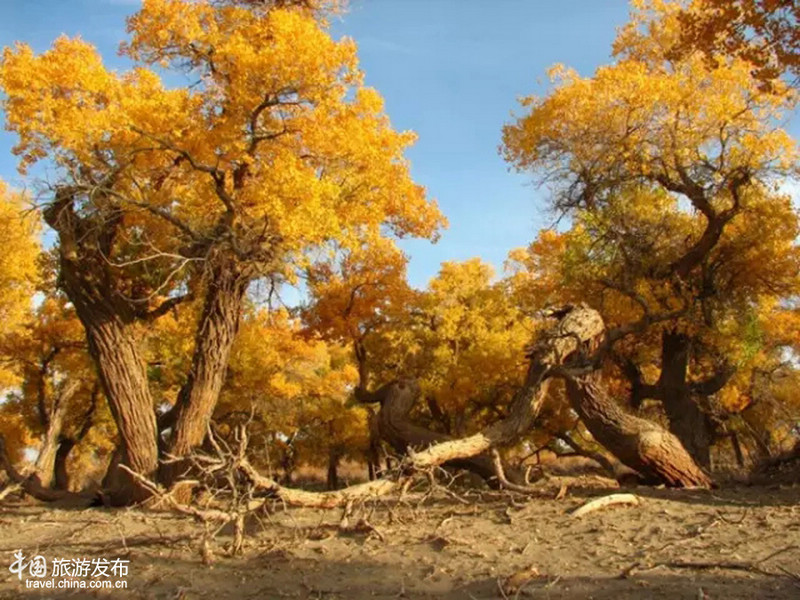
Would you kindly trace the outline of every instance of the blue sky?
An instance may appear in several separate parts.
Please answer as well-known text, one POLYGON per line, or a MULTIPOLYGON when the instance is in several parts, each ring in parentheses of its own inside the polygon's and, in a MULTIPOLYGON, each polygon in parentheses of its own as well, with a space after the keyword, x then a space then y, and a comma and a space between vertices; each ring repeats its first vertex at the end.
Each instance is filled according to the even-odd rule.
MULTIPOLYGON (((395 128, 415 130, 420 138, 409 154, 414 176, 438 202, 451 223, 436 245, 418 241, 403 243, 411 258, 408 275, 413 285, 422 286, 437 272, 441 261, 481 256, 500 270, 508 250, 532 241, 538 230, 553 223, 546 209, 546 191, 533 187, 526 176, 510 172, 498 152, 502 125, 510 120, 520 95, 542 94, 547 90, 546 69, 558 61, 589 75, 598 65, 608 62, 615 29, 627 20, 627 0, 351 0, 350 11, 334 23, 334 36, 348 35, 356 40, 367 83, 381 91, 395 128)), ((125 64, 115 53, 119 41, 124 38, 124 17, 137 9, 139 0, 29 0, 0 2, 0 45, 5 46, 21 39, 43 52, 59 34, 80 35, 97 46, 110 66, 124 68, 125 64)), ((22 185, 10 152, 14 138, 4 131, 0 136, 0 176, 17 186, 22 185)))

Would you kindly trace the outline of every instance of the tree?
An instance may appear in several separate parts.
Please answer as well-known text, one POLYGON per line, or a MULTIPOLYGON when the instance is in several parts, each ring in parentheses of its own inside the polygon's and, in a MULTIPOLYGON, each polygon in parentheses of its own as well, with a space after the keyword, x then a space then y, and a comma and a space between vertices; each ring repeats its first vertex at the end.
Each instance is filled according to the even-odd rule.
POLYGON ((74 313, 61 296, 45 296, 29 320, 15 332, 4 335, 0 343, 0 351, 8 368, 21 382, 19 386, 8 391, 0 409, 4 419, 23 428, 24 435, 6 435, 4 444, 10 463, 16 463, 26 449, 37 449, 35 464, 25 483, 27 489, 35 491, 53 489, 65 492, 70 486, 70 480, 91 475, 112 450, 115 432, 104 405, 104 400, 87 354, 81 326, 74 313))
MULTIPOLYGON (((122 49, 138 66, 121 76, 106 69, 94 49, 80 40, 58 39, 50 51, 36 57, 26 45, 6 50, 0 72, 8 127, 18 134, 22 169, 43 158, 59 166, 59 178, 44 212, 46 221, 59 234, 60 284, 76 308, 122 438, 123 464, 150 478, 158 466, 158 428, 170 429, 167 451, 180 457, 201 443, 221 388, 249 282, 259 278, 285 279, 308 262, 308 253, 334 239, 345 245, 366 244, 386 234, 432 236, 441 220, 437 209, 411 179, 402 153, 414 136, 392 130, 377 92, 362 85, 353 42, 331 40, 317 2, 276 2, 147 0, 129 21, 130 41, 122 49), (173 409, 157 425, 141 344, 142 327, 195 296, 202 305, 195 329, 192 362, 173 409), (154 67, 188 73, 197 80, 193 85, 168 89, 162 85, 154 67)), ((161 472, 165 483, 175 479, 180 469, 173 466, 161 472)), ((131 490, 122 490, 120 501, 130 501, 131 490)))
MULTIPOLYGON (((37 258, 39 254, 38 231, 38 223, 33 215, 24 213, 26 200, 23 195, 11 192, 4 182, 0 180, 0 236, 14 252, 4 252, 0 257, 0 320, 3 324, 3 334, 16 332, 29 317, 32 306, 31 300, 37 283, 37 258)), ((0 388, 13 384, 15 380, 14 375, 6 370, 2 360, 5 356, 0 356, 0 388)))
POLYGON ((510 400, 524 375, 524 358, 519 352, 530 340, 535 329, 534 323, 519 312, 510 300, 505 281, 495 281, 492 267, 476 258, 459 263, 446 261, 417 302, 414 332, 419 353, 415 360, 414 373, 421 385, 423 397, 431 408, 434 418, 447 433, 460 436, 477 431, 488 423, 504 416, 510 400))
POLYGON ((672 51, 677 56, 698 50, 703 53, 712 64, 729 56, 737 56, 753 64, 753 76, 763 82, 765 89, 770 89, 771 82, 785 75, 791 75, 797 83, 800 74, 800 34, 797 29, 800 24, 800 6, 793 0, 696 0, 676 13, 681 33, 672 51))
POLYGON ((793 93, 779 80, 767 94, 751 76, 751 64, 735 56, 713 67, 697 54, 676 59, 664 51, 677 34, 675 11, 659 2, 664 14, 643 28, 644 13, 635 14, 632 24, 622 29, 614 47, 619 62, 599 69, 591 79, 559 67, 553 70, 556 87, 547 98, 524 100, 527 113, 504 130, 504 156, 519 169, 534 171, 540 179, 554 186, 553 206, 574 218, 574 227, 560 242, 561 264, 550 268, 541 257, 531 262, 532 270, 543 270, 572 283, 572 292, 595 298, 608 320, 624 332, 660 338, 659 382, 646 386, 635 358, 624 354, 625 342, 616 344, 622 367, 630 375, 632 392, 660 398, 669 416, 672 430, 701 464, 708 464, 708 439, 704 414, 692 393, 706 396, 721 389, 737 361, 735 356, 725 356, 722 344, 710 345, 700 332, 732 330, 731 323, 761 301, 794 293, 797 282, 797 218, 788 198, 774 191, 774 179, 789 174, 796 165, 796 147, 789 135, 774 124, 782 109, 790 105, 793 93), (703 380, 688 380, 691 345, 705 352, 695 363, 711 373, 703 380))

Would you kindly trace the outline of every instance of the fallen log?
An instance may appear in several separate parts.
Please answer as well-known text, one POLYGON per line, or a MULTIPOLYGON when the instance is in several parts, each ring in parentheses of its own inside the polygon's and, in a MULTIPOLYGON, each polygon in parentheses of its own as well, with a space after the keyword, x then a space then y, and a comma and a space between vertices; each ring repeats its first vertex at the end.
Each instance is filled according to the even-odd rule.
POLYGON ((710 487, 713 481, 697 465, 676 437, 657 424, 626 413, 606 394, 596 371, 602 359, 601 349, 607 350, 609 337, 600 313, 582 304, 551 313, 560 319, 554 326, 541 333, 528 354, 530 362, 524 383, 513 399, 508 416, 478 433, 464 438, 440 441, 422 437, 433 433, 408 421, 408 415, 418 394, 415 383, 406 381, 393 383, 383 392, 385 396, 379 416, 380 431, 397 445, 411 447, 407 461, 410 468, 421 470, 456 461, 472 459, 499 446, 513 444, 532 427, 546 393, 550 377, 557 375, 565 378, 570 402, 596 440, 626 465, 640 473, 647 480, 677 487, 710 487), (414 444, 420 440, 431 444, 422 451, 414 451, 414 444))
MULTIPOLYGON (((443 465, 467 470, 480 476, 492 487, 498 487, 494 461, 487 451, 479 448, 468 450, 469 456, 452 456, 446 451, 433 462, 424 466, 414 462, 418 451, 453 443, 456 439, 446 434, 429 430, 414 423, 408 416, 421 395, 418 384, 412 380, 399 380, 386 385, 372 394, 371 399, 380 403, 380 410, 377 416, 377 426, 380 437, 392 446, 396 452, 407 455, 415 468, 422 469, 443 465)), ((504 471, 512 482, 520 484, 524 482, 524 473, 503 463, 504 471)))

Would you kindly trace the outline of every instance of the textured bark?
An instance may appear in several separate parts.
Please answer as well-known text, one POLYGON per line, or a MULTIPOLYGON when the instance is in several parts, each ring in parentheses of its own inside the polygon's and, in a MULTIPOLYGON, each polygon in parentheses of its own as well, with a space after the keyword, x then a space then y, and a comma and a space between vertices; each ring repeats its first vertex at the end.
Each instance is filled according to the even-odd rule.
MULTIPOLYGON (((156 418, 147 379, 146 368, 136 341, 128 327, 112 316, 104 320, 101 314, 94 311, 85 321, 91 355, 95 360, 100 378, 121 438, 121 462, 145 477, 153 477, 158 467, 157 432, 156 418)), ((114 481, 116 489, 110 490, 109 497, 112 504, 125 504, 146 499, 150 494, 125 472, 113 473, 109 481, 114 481)))
MULTIPOLYGON (((196 332, 192 364, 187 380, 180 390, 171 420, 172 432, 168 448, 169 454, 176 457, 186 456, 203 442, 226 375, 231 349, 239 326, 245 292, 250 280, 241 274, 233 263, 223 261, 211 273, 206 292, 204 304, 196 332)), ((179 461, 162 468, 160 480, 169 486, 185 470, 186 465, 179 461)))
POLYGON ((413 456, 413 464, 419 468, 437 465, 445 461, 471 457, 498 446, 513 444, 523 435, 529 431, 537 417, 548 388, 551 368, 562 366, 568 358, 577 358, 591 349, 605 330, 605 325, 599 313, 583 305, 569 306, 551 315, 559 320, 553 327, 541 334, 528 353, 530 364, 523 384, 513 399, 507 417, 489 426, 479 433, 468 437, 439 444, 413 456))
MULTIPOLYGON (((437 457, 438 463, 424 466, 436 466, 442 464, 471 471, 493 485, 496 474, 492 459, 485 448, 478 445, 470 446, 459 445, 464 440, 456 440, 450 435, 433 431, 415 424, 409 418, 409 414, 419 397, 419 388, 415 381, 403 380, 388 384, 375 393, 381 400, 381 408, 377 415, 379 435, 397 452, 401 454, 418 450, 444 449, 437 457), (454 452, 446 451, 452 445, 469 456, 461 456, 454 452)), ((521 472, 504 465, 510 480, 514 482, 520 482, 524 480, 521 472)))
POLYGON ((45 410, 47 427, 34 468, 34 475, 38 480, 39 485, 45 488, 53 487, 57 461, 57 455, 63 427, 64 419, 67 412, 69 402, 80 386, 79 382, 72 381, 65 384, 53 400, 52 406, 45 410))
POLYGON ((656 424, 624 412, 606 393, 595 374, 578 378, 568 377, 566 381, 567 391, 571 404, 595 439, 626 465, 635 470, 647 479, 678 487, 709 487, 712 481, 695 463, 676 437, 656 424))
POLYGON ((689 337, 679 332, 665 331, 662 338, 662 372, 659 380, 660 398, 668 418, 670 431, 679 439, 684 447, 698 464, 706 468, 710 467, 710 450, 712 438, 711 426, 708 417, 701 409, 687 379, 690 344, 689 337))
MULTIPOLYGON (((96 366, 100 381, 120 434, 121 462, 148 479, 155 474, 158 462, 156 419, 145 366, 133 328, 137 315, 134 307, 116 287, 117 283, 108 261, 122 218, 122 212, 111 209, 107 213, 90 216, 80 215, 75 208, 77 191, 67 188, 57 190, 55 201, 43 212, 46 221, 59 235, 59 283, 73 304, 86 333, 89 352, 96 366)), ((126 472, 107 473, 105 480, 115 484, 115 489, 109 491, 109 501, 115 504, 126 504, 146 499, 151 493, 126 472)))

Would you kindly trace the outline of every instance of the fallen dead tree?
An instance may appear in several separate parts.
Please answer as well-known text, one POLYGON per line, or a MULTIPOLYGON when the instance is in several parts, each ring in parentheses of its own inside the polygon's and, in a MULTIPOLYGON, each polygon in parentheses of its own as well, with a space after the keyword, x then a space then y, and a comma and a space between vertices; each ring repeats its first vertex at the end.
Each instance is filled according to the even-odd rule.
MULTIPOLYGON (((361 402, 380 403, 380 410, 377 415, 377 428, 379 437, 388 443, 398 454, 414 456, 414 449, 420 450, 454 442, 455 438, 446 434, 429 430, 414 423, 408 416, 420 396, 420 388, 415 380, 399 380, 383 386, 374 393, 361 395, 361 402)), ((459 456, 449 457, 445 456, 442 465, 468 470, 484 479, 490 487, 499 487, 494 458, 486 451, 476 450, 473 455, 463 457, 459 456)), ((513 482, 519 484, 524 483, 524 472, 520 469, 515 468, 503 463, 503 469, 507 477, 513 482)))

